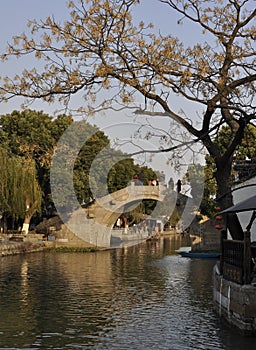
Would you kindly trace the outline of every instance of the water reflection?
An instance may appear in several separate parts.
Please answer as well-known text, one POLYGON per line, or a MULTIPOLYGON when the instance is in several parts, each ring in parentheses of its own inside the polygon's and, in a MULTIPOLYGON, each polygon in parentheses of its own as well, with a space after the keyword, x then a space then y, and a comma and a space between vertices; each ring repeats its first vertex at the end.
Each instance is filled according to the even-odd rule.
POLYGON ((7 257, 0 259, 0 348, 24 349, 144 349, 233 349, 254 348, 256 344, 255 338, 242 338, 222 323, 212 309, 212 273, 213 261, 192 260, 179 257, 174 253, 181 245, 190 244, 180 237, 166 237, 155 243, 144 243, 133 247, 95 253, 40 253, 23 256, 7 257))

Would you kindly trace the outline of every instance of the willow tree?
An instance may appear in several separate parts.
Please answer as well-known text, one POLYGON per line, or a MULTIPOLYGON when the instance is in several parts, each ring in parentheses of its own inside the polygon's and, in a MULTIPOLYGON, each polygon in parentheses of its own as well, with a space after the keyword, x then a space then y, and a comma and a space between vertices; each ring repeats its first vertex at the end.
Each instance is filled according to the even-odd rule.
MULTIPOLYGON (((11 56, 24 57, 24 55, 33 55, 38 59, 45 62, 44 68, 25 69, 23 73, 12 78, 8 77, 2 79, 1 100, 7 100, 15 96, 23 96, 31 100, 39 98, 52 103, 56 98, 67 105, 71 96, 83 92, 88 112, 93 111, 93 104, 100 90, 108 89, 109 100, 103 99, 101 104, 103 108, 109 107, 116 103, 129 106, 132 100, 136 105, 136 95, 142 96, 146 102, 150 101, 157 108, 159 119, 162 114, 176 120, 191 134, 195 141, 201 142, 212 157, 216 165, 217 196, 221 197, 220 204, 224 209, 232 204, 231 185, 231 174, 232 158, 237 146, 243 138, 244 127, 255 119, 255 41, 255 27, 253 23, 256 13, 249 0, 160 0, 158 5, 166 6, 166 11, 170 9, 170 21, 173 12, 179 15, 184 27, 189 21, 202 29, 202 35, 195 45, 187 46, 177 38, 170 35, 155 34, 152 25, 142 23, 137 24, 131 16, 139 0, 79 0, 69 1, 70 19, 62 24, 56 21, 54 17, 49 17, 42 21, 29 21, 31 35, 22 34, 14 38, 13 44, 9 44, 8 51, 1 56, 5 61, 11 56), (181 100, 191 102, 191 111, 198 111, 200 122, 191 115, 178 112, 172 105, 172 101, 178 94, 181 100), (230 130, 230 138, 225 150, 221 149, 213 142, 221 125, 226 125, 230 130)), ((241 238, 242 231, 235 216, 228 224, 234 238, 241 238)), ((147 113, 147 103, 145 103, 145 112, 147 113)))
POLYGON ((9 188, 8 179, 9 169, 8 169, 10 165, 8 153, 6 149, 0 147, 1 172, 0 173, 0 207, 1 217, 9 208, 9 188))
POLYGON ((23 224, 22 231, 28 233, 29 224, 32 217, 36 211, 40 211, 42 194, 37 181, 35 163, 31 160, 24 159, 11 155, 5 148, 0 148, 0 158, 2 166, 2 170, 0 174, 0 211, 6 217, 10 217, 13 219, 23 219, 23 224))
MULTIPOLYGON (((25 159, 34 160, 37 171, 36 178, 43 194, 42 209, 48 208, 51 204, 50 185, 50 168, 53 154, 58 140, 68 126, 72 124, 73 120, 70 116, 64 115, 59 115, 55 117, 49 115, 41 111, 27 109, 20 111, 14 110, 11 114, 0 115, 0 129, 8 141, 6 146, 12 154, 25 159)), ((0 144, 1 142, 1 134, 0 136, 0 144)), ((25 165, 30 165, 26 163, 25 165)))

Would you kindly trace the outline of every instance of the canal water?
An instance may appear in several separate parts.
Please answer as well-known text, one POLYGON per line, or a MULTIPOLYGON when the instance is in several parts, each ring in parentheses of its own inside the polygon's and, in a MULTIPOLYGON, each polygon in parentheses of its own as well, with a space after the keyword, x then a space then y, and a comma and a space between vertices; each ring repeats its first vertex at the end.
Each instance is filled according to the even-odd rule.
POLYGON ((186 238, 174 237, 167 237, 156 243, 147 242, 128 248, 92 253, 60 253, 46 252, 4 257, 0 258, 0 349, 160 349, 186 350, 197 349, 212 349, 248 350, 256 348, 256 338, 242 336, 222 322, 213 310, 212 297, 212 271, 215 261, 209 260, 193 260, 180 257, 174 251, 186 243, 186 238))

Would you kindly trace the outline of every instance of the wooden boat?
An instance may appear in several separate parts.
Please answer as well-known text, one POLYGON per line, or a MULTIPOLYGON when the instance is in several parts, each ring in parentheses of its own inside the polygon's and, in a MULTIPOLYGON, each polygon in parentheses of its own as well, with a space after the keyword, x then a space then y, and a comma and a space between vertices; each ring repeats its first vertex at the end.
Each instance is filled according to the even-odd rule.
POLYGON ((216 252, 196 252, 192 251, 190 247, 182 247, 178 250, 175 251, 181 256, 184 257, 200 259, 216 259, 220 257, 220 253, 216 252))
POLYGON ((220 257, 220 253, 210 252, 195 252, 189 251, 191 252, 179 252, 178 254, 183 257, 193 258, 202 259, 216 259, 220 257))

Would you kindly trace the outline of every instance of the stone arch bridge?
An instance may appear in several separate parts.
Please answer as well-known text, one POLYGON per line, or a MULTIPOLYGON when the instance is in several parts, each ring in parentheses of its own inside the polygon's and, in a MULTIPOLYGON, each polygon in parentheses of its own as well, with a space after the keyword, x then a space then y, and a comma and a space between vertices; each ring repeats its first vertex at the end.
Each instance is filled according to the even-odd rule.
MULTIPOLYGON (((133 182, 130 186, 95 200, 93 203, 85 208, 80 208, 76 210, 65 224, 65 225, 72 233, 83 241, 88 243, 89 245, 101 247, 110 247, 111 233, 114 225, 121 214, 129 211, 135 208, 141 201, 146 199, 159 201, 160 202, 164 201, 167 189, 164 185, 160 184, 157 186, 136 186, 133 182)), ((175 206, 177 193, 173 190, 173 202, 175 206)))

